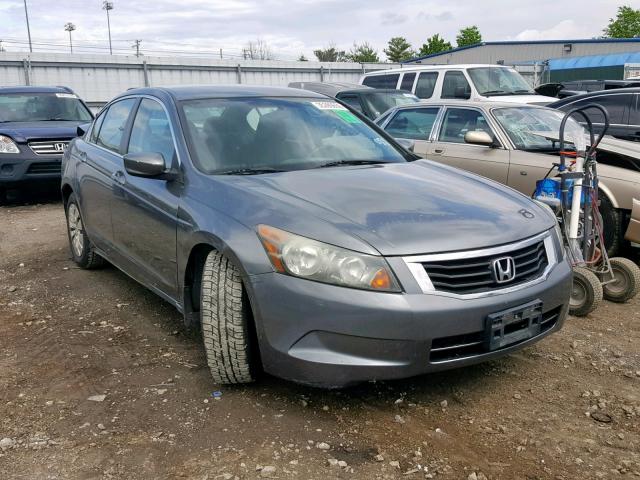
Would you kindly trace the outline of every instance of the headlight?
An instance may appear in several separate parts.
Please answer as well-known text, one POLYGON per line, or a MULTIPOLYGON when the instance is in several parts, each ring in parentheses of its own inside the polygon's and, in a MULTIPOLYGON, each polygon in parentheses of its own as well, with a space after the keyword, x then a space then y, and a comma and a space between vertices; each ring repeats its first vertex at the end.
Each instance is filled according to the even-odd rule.
POLYGON ((281 273, 325 283, 354 288, 388 292, 401 292, 400 287, 393 273, 385 260, 381 257, 363 254, 320 242, 265 225, 258 225, 258 235, 275 270, 281 273))
POLYGON ((20 152, 20 151, 14 141, 10 138, 6 136, 0 135, 0 154, 2 153, 15 154, 20 152))

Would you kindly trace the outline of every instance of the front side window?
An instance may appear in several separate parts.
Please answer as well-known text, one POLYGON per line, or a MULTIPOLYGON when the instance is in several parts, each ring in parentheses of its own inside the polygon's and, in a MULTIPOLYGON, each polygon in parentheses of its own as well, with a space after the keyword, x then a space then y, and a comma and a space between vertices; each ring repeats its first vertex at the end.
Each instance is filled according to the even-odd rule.
POLYGON ((119 152, 126 124, 132 109, 137 99, 130 98, 113 103, 105 114, 96 140, 96 144, 115 152, 119 152))
POLYGON ((363 85, 368 86, 373 88, 390 89, 395 89, 400 75, 398 74, 386 74, 382 75, 372 75, 364 78, 363 85))
POLYGON ((336 162, 403 162, 407 160, 402 152, 382 137, 366 123, 335 101, 299 98, 246 98, 242 99, 202 99, 182 102, 181 106, 192 159, 200 170, 209 174, 233 173, 239 170, 250 170, 268 169, 282 171, 316 168, 336 162))
POLYGON ((467 132, 474 131, 484 131, 493 137, 493 133, 484 116, 480 111, 472 109, 460 108, 448 108, 445 113, 438 139, 440 142, 461 143, 465 143, 464 137, 467 132))
MULTIPOLYGON (((493 115, 510 138, 517 149, 531 151, 547 151, 554 152, 559 149, 559 129, 563 116, 562 112, 549 109, 524 106, 513 106, 515 107, 497 108, 492 111, 493 115)), ((569 143, 573 143, 577 136, 582 136, 584 143, 584 136, 586 132, 572 116, 567 122, 565 129, 565 138, 569 143)))
MULTIPOLYGON (((609 120, 611 124, 627 124, 626 113, 631 104, 634 99, 634 94, 615 94, 611 95, 601 95, 589 97, 566 105, 561 108, 566 111, 574 108, 581 107, 591 104, 597 104, 605 108, 609 116, 609 120)), ((598 109, 589 109, 584 111, 593 123, 600 124, 604 124, 604 116, 598 109)))
POLYGON ((479 67, 468 69, 469 75, 478 93, 483 96, 501 96, 510 95, 533 94, 535 93, 530 86, 518 72, 512 69, 503 67, 479 67))
POLYGON ((447 71, 444 76, 441 99, 466 99, 470 98, 471 90, 468 82, 462 71, 447 71))
POLYGON ((415 91, 416 96, 422 99, 427 99, 432 97, 435 87, 438 76, 438 72, 421 72, 418 78, 415 91))
POLYGON ((7 122, 63 121, 90 122, 93 118, 90 112, 74 93, 17 93, 0 95, 0 123, 7 122))
POLYGON ((106 110, 100 114, 95 120, 93 124, 89 138, 90 143, 96 143, 98 134, 101 126, 106 114, 106 110))
POLYGON ((359 99, 357 95, 338 95, 337 98, 357 111, 361 113, 363 112, 361 104, 359 99))
POLYGON ((384 129, 393 137, 418 140, 428 140, 436 118, 440 108, 420 108, 418 109, 410 109, 400 110, 384 129))
POLYGON ((163 107, 156 101, 145 98, 141 102, 136 114, 133 124, 129 141, 128 149, 128 153, 133 153, 150 152, 162 154, 166 162, 170 162, 173 158, 175 154, 175 149, 169 121, 163 107))

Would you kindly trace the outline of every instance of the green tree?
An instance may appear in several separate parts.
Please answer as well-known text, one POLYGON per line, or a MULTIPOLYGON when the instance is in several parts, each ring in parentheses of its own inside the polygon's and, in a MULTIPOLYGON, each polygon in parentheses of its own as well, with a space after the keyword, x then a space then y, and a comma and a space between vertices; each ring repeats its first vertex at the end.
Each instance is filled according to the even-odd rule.
POLYGON ((328 48, 314 50, 314 54, 319 61, 324 62, 335 62, 346 61, 346 56, 345 51, 339 51, 331 44, 328 48))
POLYGON ((459 33, 456 38, 457 47, 463 47, 480 43, 482 42, 482 36, 477 26, 475 25, 461 29, 459 33))
POLYGON ((630 6, 619 6, 617 15, 615 19, 611 18, 608 26, 604 30, 605 36, 613 38, 631 38, 640 37, 640 9, 634 9, 630 6))
POLYGON ((392 62, 399 62, 407 60, 415 56, 415 51, 413 51, 411 44, 403 37, 394 37, 389 40, 388 45, 384 52, 388 60, 392 62))
POLYGON ((452 49, 452 46, 450 42, 446 41, 438 34, 434 34, 432 37, 428 38, 426 43, 422 45, 420 49, 419 54, 423 56, 438 53, 452 49))
POLYGON ((358 63, 376 63, 380 62, 380 60, 377 52, 367 41, 361 44, 356 44, 355 42, 352 48, 348 54, 346 54, 346 58, 350 61, 358 63))

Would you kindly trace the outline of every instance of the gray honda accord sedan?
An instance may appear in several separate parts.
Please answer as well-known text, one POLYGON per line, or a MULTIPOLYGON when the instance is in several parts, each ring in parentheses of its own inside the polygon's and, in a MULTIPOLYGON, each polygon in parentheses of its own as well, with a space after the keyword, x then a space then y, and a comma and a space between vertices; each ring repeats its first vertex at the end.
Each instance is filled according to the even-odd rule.
POLYGON ((233 86, 132 89, 112 100, 70 146, 63 159, 62 189, 72 257, 81 268, 93 269, 108 261, 182 311, 187 325, 200 326, 208 362, 215 383, 251 382, 261 370, 297 382, 326 387, 339 387, 363 381, 400 378, 484 361, 524 347, 561 328, 567 312, 572 277, 551 212, 510 188, 466 172, 415 157, 369 121, 336 101, 312 92, 282 88, 233 86))

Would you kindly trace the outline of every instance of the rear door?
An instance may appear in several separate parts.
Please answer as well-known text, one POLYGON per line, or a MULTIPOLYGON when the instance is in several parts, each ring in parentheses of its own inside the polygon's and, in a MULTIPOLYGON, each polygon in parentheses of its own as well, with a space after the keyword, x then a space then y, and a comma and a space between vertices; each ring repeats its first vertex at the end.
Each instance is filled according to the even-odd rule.
POLYGON ((77 153, 79 160, 76 171, 79 187, 79 199, 85 228, 93 243, 108 255, 112 253, 113 241, 113 232, 111 220, 111 199, 114 183, 114 176, 121 163, 120 146, 125 126, 135 104, 135 99, 123 99, 112 104, 95 120, 92 131, 85 142, 77 142, 77 153))
POLYGON ((441 107, 417 107, 415 108, 404 108, 396 111, 386 123, 384 129, 388 134, 395 138, 400 139, 412 140, 415 142, 414 153, 426 158, 429 150, 429 139, 441 107))
MULTIPOLYGON (((131 176, 120 162, 114 187, 112 216, 115 244, 118 254, 125 269, 148 286, 151 286, 172 298, 177 298, 176 234, 178 203, 182 189, 181 181, 131 176)), ((131 124, 129 137, 125 139, 123 148, 126 153, 154 152, 162 154, 167 165, 178 168, 178 164, 172 126, 162 103, 146 96, 141 100, 131 124)))
POLYGON ((506 184, 509 170, 509 152, 495 132, 494 126, 489 123, 484 113, 479 109, 471 107, 453 107, 449 106, 445 110, 435 136, 435 141, 431 145, 428 153, 430 159, 476 173, 506 184), (464 139, 466 132, 480 130, 487 132, 496 140, 496 147, 467 144, 464 139))

